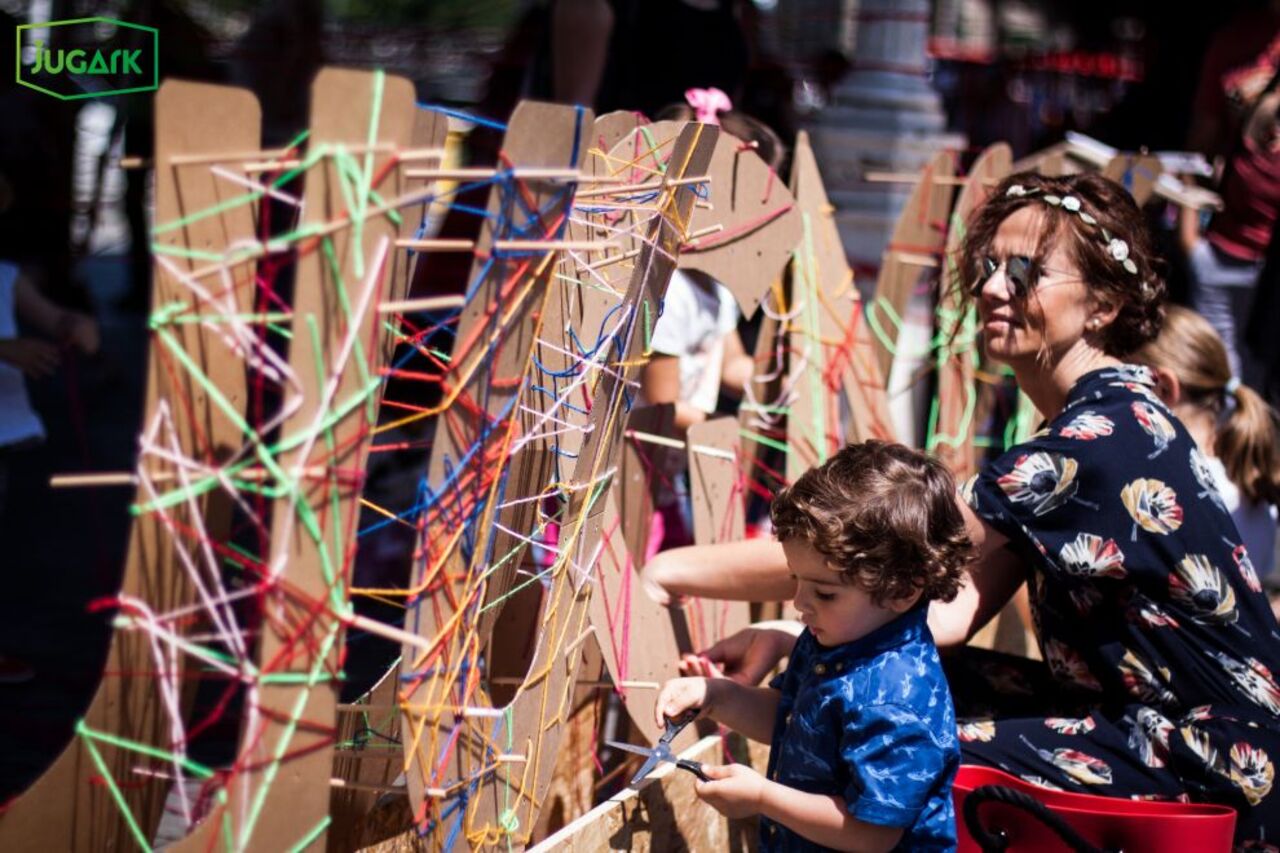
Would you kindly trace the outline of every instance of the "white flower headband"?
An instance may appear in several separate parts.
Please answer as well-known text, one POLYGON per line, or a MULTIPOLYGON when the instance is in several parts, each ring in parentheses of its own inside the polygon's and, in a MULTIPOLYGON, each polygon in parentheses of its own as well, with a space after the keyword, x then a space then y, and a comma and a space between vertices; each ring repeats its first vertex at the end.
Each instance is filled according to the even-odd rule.
MULTIPOLYGON (((1113 236, 1104 228, 1100 228, 1107 252, 1116 261, 1129 273, 1136 275, 1138 271, 1136 264, 1130 256, 1130 248, 1125 240, 1113 236)), ((1089 226, 1098 226, 1098 220, 1084 209, 1079 198, 1071 195, 1060 196, 1052 194, 1044 194, 1039 197, 1046 203, 1075 214, 1089 226)), ((1017 197, 1033 196, 1041 191, 1036 187, 1027 188, 1015 183, 1008 188, 1006 195, 1017 197)), ((1144 280, 1140 285, 1143 294, 1149 294, 1151 289, 1150 284, 1144 280)))

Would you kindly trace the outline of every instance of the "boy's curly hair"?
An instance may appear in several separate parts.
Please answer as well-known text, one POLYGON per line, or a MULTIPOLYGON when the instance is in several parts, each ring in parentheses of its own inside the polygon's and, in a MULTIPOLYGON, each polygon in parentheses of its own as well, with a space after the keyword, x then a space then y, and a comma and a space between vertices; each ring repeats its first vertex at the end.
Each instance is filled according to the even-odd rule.
POLYGON ((952 475, 942 462, 898 444, 874 440, 846 446, 824 464, 811 469, 776 495, 770 509, 776 536, 781 541, 801 538, 839 569, 844 581, 858 584, 877 605, 921 591, 921 599, 949 601, 958 593, 961 570, 971 558, 972 548, 957 501, 956 486, 952 475))

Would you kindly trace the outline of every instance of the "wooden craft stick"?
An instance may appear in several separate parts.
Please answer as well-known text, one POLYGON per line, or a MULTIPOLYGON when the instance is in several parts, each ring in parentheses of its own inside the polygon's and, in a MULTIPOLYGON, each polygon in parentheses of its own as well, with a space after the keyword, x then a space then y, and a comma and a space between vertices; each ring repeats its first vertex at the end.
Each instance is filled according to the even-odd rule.
POLYGON ((575 194, 575 198, 586 198, 612 194, 657 191, 669 187, 674 187, 697 184, 709 184, 711 180, 710 176, 696 177, 662 179, 644 183, 607 187, 598 189, 581 191, 575 194))
MULTIPOLYGON (((136 486, 142 481, 135 472, 88 472, 82 473, 55 474, 50 477, 49 486, 55 488, 102 487, 109 486, 136 486)), ((270 472, 258 467, 250 467, 233 472, 227 471, 228 475, 243 481, 257 481, 269 479, 273 476, 270 472)), ((322 466, 312 466, 303 470, 300 475, 304 479, 327 477, 330 472, 322 466)), ((148 479, 154 482, 172 482, 178 479, 178 473, 174 471, 164 471, 149 475, 148 479)), ((206 471, 192 470, 187 473, 190 480, 216 475, 217 468, 206 471)))
MULTIPOLYGON (((899 183, 914 184, 920 181, 920 173, 887 172, 883 171, 868 171, 863 174, 863 180, 870 183, 899 183)), ((935 183, 943 185, 963 186, 967 180, 967 176, 939 176, 934 179, 935 183)), ((994 185, 995 181, 987 180, 983 183, 994 185)))
POLYGON ((385 314, 403 313, 454 308, 459 308, 465 304, 465 297, 461 295, 447 295, 443 296, 408 299, 382 303, 379 307, 379 312, 385 314))
POLYGON ((703 454, 710 457, 736 461, 736 457, 730 452, 714 447, 703 445, 689 445, 684 441, 637 430, 627 429, 624 434, 628 438, 677 449, 687 449, 693 452, 703 454))
POLYGON ((940 265, 938 260, 933 256, 917 253, 898 251, 894 251, 890 253, 893 258, 906 265, 928 268, 938 268, 940 265))
POLYGON ((329 781, 332 788, 340 788, 359 791, 365 791, 375 793, 398 793, 402 794, 407 793, 407 789, 403 786, 388 786, 372 785, 350 781, 337 777, 331 777, 329 781))
POLYGON ((545 167, 519 167, 512 170, 503 170, 483 168, 421 169, 406 169, 406 177, 410 179, 421 179, 451 181, 487 180, 505 174, 524 180, 561 180, 572 183, 597 184, 621 184, 625 180, 621 177, 608 175, 594 176, 576 169, 561 169, 545 167))
MULTIPOLYGON (((622 247, 615 241, 529 240, 494 240, 492 244, 493 251, 600 251, 622 247)), ((456 239, 439 239, 409 240, 396 240, 396 247, 425 251, 473 251, 477 245, 475 241, 456 239)))

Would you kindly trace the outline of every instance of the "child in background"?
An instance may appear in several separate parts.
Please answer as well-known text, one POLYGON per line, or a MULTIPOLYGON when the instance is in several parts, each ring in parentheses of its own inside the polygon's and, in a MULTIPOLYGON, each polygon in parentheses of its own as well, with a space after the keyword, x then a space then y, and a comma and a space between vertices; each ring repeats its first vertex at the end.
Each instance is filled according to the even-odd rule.
MULTIPOLYGON (((1170 306, 1159 337, 1136 354, 1133 360, 1150 366, 1157 379, 1157 393, 1187 427, 1202 457, 1195 470, 1207 474, 1201 483, 1208 489, 1210 480, 1232 516, 1257 578, 1275 588, 1280 586, 1275 570, 1277 507, 1280 502, 1280 453, 1277 414, 1260 396, 1231 373, 1227 351, 1219 335, 1205 318, 1188 308, 1170 306)), ((1280 601, 1273 597, 1272 607, 1280 617, 1280 601)))
MULTIPOLYGON (((754 372, 754 361, 745 350, 738 332, 739 313, 734 296, 723 284, 700 271, 678 269, 672 274, 650 342, 651 355, 641 373, 639 405, 674 404, 674 430, 682 439, 688 428, 715 414, 721 390, 740 397, 754 372)), ((784 149, 776 134, 759 121, 732 110, 728 98, 717 89, 691 89, 685 93, 690 105, 671 106, 659 114, 659 120, 696 121, 720 125, 723 131, 750 145, 771 169, 778 170, 784 149)), ((653 449, 658 487, 655 496, 657 514, 646 556, 671 547, 692 544, 692 522, 685 454, 653 449)))
MULTIPOLYGON (((45 436, 43 425, 30 404, 24 382, 24 374, 37 379, 52 374, 59 366, 60 356, 57 344, 37 338, 19 336, 17 319, 46 336, 76 347, 87 354, 97 353, 100 335, 96 323, 91 317, 62 309, 44 297, 20 272, 17 266, 0 260, 0 515, 4 510, 7 495, 9 466, 12 455, 43 440, 45 436)), ((0 654, 0 684, 21 682, 32 678, 31 670, 19 661, 0 654)))
MULTIPOLYGON (((745 351, 737 332, 739 314, 733 294, 721 283, 700 272, 677 270, 672 276, 650 344, 653 355, 641 374, 643 400, 650 404, 673 402, 676 406, 675 427, 682 433, 714 412, 721 387, 740 396, 753 373, 753 360, 745 351)), ((754 149, 763 161, 776 172, 783 161, 784 149, 780 139, 765 124, 732 109, 728 97, 714 89, 691 89, 685 94, 689 104, 669 107, 658 115, 659 120, 704 122, 719 125, 724 132, 754 149)))
POLYGON ((873 441, 849 446, 775 496, 771 518, 798 586, 794 602, 805 625, 784 672, 765 687, 750 687, 725 678, 677 678, 664 685, 654 711, 660 722, 695 708, 752 739, 772 742, 766 778, 745 765, 705 766, 711 781, 697 784, 697 794, 730 818, 761 814, 761 850, 850 849, 947 850, 957 844, 950 787, 959 762, 954 711, 938 654, 926 622, 929 601, 954 599, 972 549, 955 496, 955 484, 945 465, 900 445, 873 441))

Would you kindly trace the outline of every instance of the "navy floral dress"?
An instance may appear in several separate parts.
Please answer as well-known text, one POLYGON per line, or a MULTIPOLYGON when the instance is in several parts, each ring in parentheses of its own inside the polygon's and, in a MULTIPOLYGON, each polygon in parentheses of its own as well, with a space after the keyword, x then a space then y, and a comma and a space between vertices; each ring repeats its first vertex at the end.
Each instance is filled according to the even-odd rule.
POLYGON ((1154 394, 1151 373, 1144 367, 1128 365, 1089 372, 1072 388, 1063 411, 1037 435, 998 458, 965 486, 965 496, 977 514, 1006 536, 1026 558, 1032 611, 1044 661, 1038 670, 1015 658, 969 650, 947 665, 960 719, 959 730, 964 763, 994 765, 1045 787, 1109 796, 1218 802, 1238 808, 1237 843, 1241 849, 1280 850, 1280 793, 1275 792, 1275 761, 1280 758, 1280 633, 1244 547, 1202 456, 1183 426, 1154 394))

